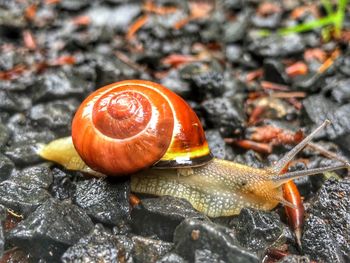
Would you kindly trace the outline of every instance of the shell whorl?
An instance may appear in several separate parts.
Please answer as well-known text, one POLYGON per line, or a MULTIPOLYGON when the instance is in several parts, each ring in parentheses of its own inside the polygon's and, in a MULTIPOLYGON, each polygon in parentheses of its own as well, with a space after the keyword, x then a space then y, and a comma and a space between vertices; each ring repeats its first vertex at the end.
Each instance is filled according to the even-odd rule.
POLYGON ((203 130, 197 116, 181 98, 161 85, 146 81, 129 80, 111 84, 96 91, 86 98, 79 108, 73 120, 72 129, 72 135, 74 146, 84 162, 93 169, 109 175, 120 175, 129 174, 151 166, 157 163, 161 166, 172 164, 178 165, 178 161, 190 162, 195 157, 204 157, 211 158, 203 130))

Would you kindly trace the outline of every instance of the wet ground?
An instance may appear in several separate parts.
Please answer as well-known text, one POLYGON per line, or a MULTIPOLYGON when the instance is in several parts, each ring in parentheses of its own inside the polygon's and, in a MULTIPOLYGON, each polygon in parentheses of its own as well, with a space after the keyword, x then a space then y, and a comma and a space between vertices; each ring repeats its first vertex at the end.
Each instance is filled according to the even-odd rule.
MULTIPOLYGON (((129 205, 130 179, 95 179, 44 161, 36 153, 38 143, 46 143, 57 138, 70 135, 72 117, 80 103, 89 93, 107 84, 127 79, 145 79, 160 83, 182 96, 197 113, 204 127, 211 150, 216 157, 258 167, 268 166, 327 118, 333 122, 315 139, 319 145, 343 158, 350 158, 350 24, 349 5, 345 11, 341 30, 337 32, 333 24, 301 32, 281 35, 279 29, 307 22, 327 16, 329 10, 317 1, 253 1, 233 0, 199 1, 47 0, 0 1, 0 221, 0 262, 262 262, 350 262, 350 181, 346 170, 295 180, 304 200, 306 211, 300 250, 297 245, 282 206, 267 212, 246 208, 237 216, 212 219, 198 212, 187 201, 170 197, 152 198, 144 196, 138 206, 129 205)), ((330 165, 335 162, 308 147, 289 168, 296 170, 330 165)), ((331 8, 336 10, 339 1, 335 1, 331 8)))

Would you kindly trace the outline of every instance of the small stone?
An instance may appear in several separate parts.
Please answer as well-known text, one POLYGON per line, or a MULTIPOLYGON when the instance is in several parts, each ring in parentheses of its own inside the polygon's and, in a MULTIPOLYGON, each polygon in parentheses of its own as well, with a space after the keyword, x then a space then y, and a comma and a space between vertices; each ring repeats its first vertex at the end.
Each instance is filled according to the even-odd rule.
POLYGON ((213 253, 209 250, 205 249, 201 250, 196 250, 195 253, 195 261, 193 262, 200 263, 225 263, 225 261, 221 260, 219 255, 215 253, 213 253))
POLYGON ((132 220, 131 223, 132 229, 134 233, 145 236, 154 235, 165 241, 172 241, 175 228, 186 218, 194 218, 202 220, 209 220, 207 217, 196 211, 188 201, 168 196, 157 198, 142 199, 141 205, 134 207, 131 213, 132 220))
POLYGON ((236 21, 232 22, 225 22, 223 26, 223 31, 224 29, 223 35, 225 43, 234 43, 240 41, 241 41, 246 37, 246 33, 248 29, 250 22, 250 12, 246 12, 246 13, 240 15, 236 21))
POLYGON ((167 253, 172 249, 173 245, 172 243, 166 242, 160 240, 156 240, 139 236, 134 236, 131 238, 134 244, 132 252, 132 255, 134 262, 138 263, 149 262, 155 262, 160 258, 167 253))
POLYGON ((41 127, 32 123, 32 122, 28 117, 23 114, 18 113, 13 115, 9 120, 7 125, 12 134, 11 139, 11 144, 27 144, 31 142, 34 144, 39 142, 42 143, 48 143, 56 138, 55 132, 50 131, 48 127, 41 127))
POLYGON ((2 149, 2 148, 8 141, 11 135, 11 133, 9 129, 4 125, 0 123, 0 149, 2 149))
POLYGON ((299 34, 290 34, 285 36, 281 36, 276 34, 265 37, 255 37, 252 42, 248 47, 251 52, 259 56, 266 57, 286 57, 297 54, 303 52, 305 46, 301 37, 299 34))
POLYGON ((1 205, 0 206, 0 258, 2 258, 4 254, 5 243, 4 230, 4 223, 6 219, 6 216, 7 212, 5 207, 1 205))
POLYGON ((241 130, 243 126, 245 119, 245 115, 243 111, 243 105, 239 106, 240 102, 235 102, 233 99, 225 97, 221 98, 208 99, 202 103, 202 107, 209 123, 211 127, 220 129, 220 132, 232 136, 237 130, 241 130))
POLYGON ((68 99, 64 101, 55 101, 46 103, 38 104, 34 106, 30 109, 29 115, 30 119, 37 122, 40 125, 44 127, 48 127, 52 130, 65 135, 69 133, 68 127, 72 126, 71 125, 73 115, 80 103, 74 99, 68 99))
POLYGON ((2 110, 12 112, 24 111, 30 108, 32 104, 31 99, 26 95, 24 95, 20 93, 13 92, 9 92, 4 90, 0 90, 0 110, 2 110))
POLYGON ((138 79, 139 73, 134 69, 122 61, 115 57, 100 55, 95 56, 96 64, 96 71, 98 76, 96 85, 101 87, 108 84, 127 79, 138 79))
POLYGON ((28 188, 36 187, 46 189, 48 189, 50 185, 51 185, 53 181, 53 177, 51 173, 51 169, 45 164, 46 165, 40 165, 24 168, 23 170, 12 173, 10 179, 18 184, 28 188))
POLYGON ((242 46, 232 44, 231 45, 227 45, 226 48, 225 53, 226 51, 226 58, 227 58, 229 62, 234 63, 239 63, 243 55, 243 51, 241 47, 242 46))
POLYGON ((347 117, 350 116, 350 103, 342 105, 337 104, 328 99, 322 95, 312 95, 304 99, 303 103, 305 111, 304 114, 309 119, 307 123, 310 123, 310 120, 316 126, 320 125, 323 121, 327 119, 331 120, 331 124, 326 127, 320 134, 326 135, 329 139, 333 140, 337 138, 350 132, 350 119, 347 117))
POLYGON ((11 173, 14 168, 14 163, 8 158, 5 155, 1 154, 0 155, 0 181, 2 181, 7 180, 11 173))
POLYGON ((186 219, 177 227, 174 234, 175 252, 190 262, 194 262, 197 250, 203 250, 205 249, 211 252, 217 260, 221 260, 225 262, 259 262, 259 258, 254 252, 250 252, 239 245, 234 233, 231 229, 210 222, 202 221, 195 219, 186 219), (190 237, 193 230, 199 231, 199 239, 194 240, 190 237))
POLYGON ((13 210, 19 214, 27 215, 36 209, 40 205, 44 203, 47 199, 51 197, 49 193, 44 189, 37 187, 33 187, 29 188, 15 182, 11 180, 7 180, 0 183, 0 204, 1 204, 13 210))
POLYGON ((30 143, 28 144, 18 144, 10 145, 12 146, 6 148, 4 154, 10 159, 17 165, 20 166, 26 166, 38 163, 43 160, 41 158, 37 153, 37 146, 30 143))
POLYGON ((290 81, 289 77, 288 76, 285 71, 285 68, 281 61, 273 59, 266 59, 263 66, 264 72, 264 76, 265 80, 270 82, 282 84, 284 85, 289 83, 290 81))
POLYGON ((217 130, 206 130, 205 133, 208 144, 212 154, 217 158, 222 159, 231 160, 234 158, 234 154, 231 147, 227 146, 219 131, 217 130))
POLYGON ((62 0, 58 2, 59 7, 60 7, 63 9, 71 11, 78 11, 85 7, 87 7, 90 3, 90 1, 88 0, 62 0))
POLYGON ((112 183, 105 180, 96 179, 92 179, 80 181, 76 183, 76 190, 73 199, 75 203, 86 211, 86 213, 96 221, 110 225, 117 225, 120 221, 129 219, 129 201, 130 187, 129 182, 119 183, 112 183))
POLYGON ((82 238, 75 244, 66 251, 61 258, 62 262, 66 263, 71 262, 130 262, 125 260, 130 256, 125 254, 124 246, 118 242, 118 238, 110 233, 104 229, 102 225, 96 225, 92 232, 88 235, 82 238))
POLYGON ((307 211, 308 216, 305 223, 303 236, 302 237, 302 246, 305 253, 315 260, 327 262, 348 262, 350 259, 350 242, 348 238, 350 235, 350 228, 349 230, 350 220, 349 214, 350 208, 350 184, 349 180, 337 181, 335 179, 331 179, 326 182, 319 191, 310 207, 307 211))
POLYGON ((156 263, 184 263, 188 262, 186 261, 180 256, 172 252, 168 253, 158 260, 157 259, 156 263))
POLYGON ((71 178, 72 176, 66 171, 62 170, 58 168, 53 168, 52 170, 53 182, 50 187, 50 192, 53 197, 57 199, 62 200, 73 198, 74 192, 75 194, 76 185, 72 182, 71 178))
POLYGON ((236 235, 237 239, 243 247, 247 248, 254 251, 263 250, 267 247, 271 246, 281 235, 283 232, 283 225, 276 213, 262 211, 249 208, 243 208, 237 218, 237 221, 234 225, 236 235))
POLYGON ((218 97, 222 95, 225 91, 224 78, 224 76, 222 72, 210 71, 208 72, 200 73, 193 76, 191 80, 191 84, 193 92, 197 97, 198 95, 197 100, 201 100, 205 98, 214 97, 218 97))
POLYGON ((282 16, 282 12, 277 12, 267 16, 257 15, 259 14, 254 14, 251 20, 253 25, 256 27, 272 29, 274 29, 278 27, 280 23, 282 16))
POLYGON ((33 86, 35 88, 35 92, 33 92, 33 99, 35 102, 40 101, 45 101, 63 98, 69 98, 80 95, 83 96, 86 91, 87 84, 80 80, 75 76, 71 76, 62 70, 50 71, 38 77, 36 81, 33 86))
POLYGON ((283 258, 280 260, 276 262, 281 263, 311 263, 314 261, 311 261, 309 257, 305 256, 295 255, 288 255, 283 258))
POLYGON ((9 231, 7 238, 8 242, 23 249, 31 254, 34 258, 42 258, 46 260, 51 261, 60 257, 68 247, 76 243, 81 238, 93 229, 93 224, 90 219, 84 211, 75 205, 65 202, 61 202, 53 199, 49 199, 25 219, 18 224, 15 228, 9 231))

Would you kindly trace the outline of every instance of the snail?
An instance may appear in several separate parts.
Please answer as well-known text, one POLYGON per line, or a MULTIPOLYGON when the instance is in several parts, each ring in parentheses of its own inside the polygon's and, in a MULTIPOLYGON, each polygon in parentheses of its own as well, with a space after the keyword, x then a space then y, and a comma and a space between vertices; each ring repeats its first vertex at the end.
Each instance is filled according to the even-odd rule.
POLYGON ((314 136, 331 122, 327 120, 271 167, 260 169, 254 168, 241 164, 215 158, 211 154, 201 123, 195 113, 183 99, 163 86, 149 81, 127 80, 112 84, 97 90, 88 96, 77 110, 72 122, 72 137, 59 139, 41 147, 38 152, 41 157, 63 165, 66 169, 77 170, 97 175, 120 176, 131 174, 131 190, 134 192, 157 195, 170 195, 188 200, 194 208, 211 217, 225 216, 238 214, 243 207, 250 207, 263 210, 271 210, 280 203, 290 207, 295 206, 283 198, 282 184, 294 178, 305 176, 348 167, 348 163, 339 165, 280 174, 290 160, 308 144, 314 136))

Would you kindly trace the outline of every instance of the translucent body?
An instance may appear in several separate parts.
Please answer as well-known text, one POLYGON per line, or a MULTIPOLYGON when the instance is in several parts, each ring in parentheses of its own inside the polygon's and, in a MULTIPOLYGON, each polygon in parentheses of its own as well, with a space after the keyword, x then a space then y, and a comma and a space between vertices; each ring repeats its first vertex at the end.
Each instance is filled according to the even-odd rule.
POLYGON ((267 170, 258 169, 224 160, 214 159, 205 166, 176 170, 172 169, 162 170, 151 169, 137 173, 131 177, 131 188, 133 192, 157 195, 169 195, 186 199, 198 210, 212 217, 225 216, 238 214, 243 207, 250 207, 263 210, 270 210, 276 206, 282 198, 282 188, 270 179, 271 173, 267 170))

